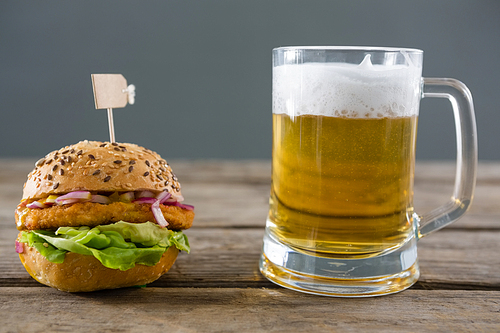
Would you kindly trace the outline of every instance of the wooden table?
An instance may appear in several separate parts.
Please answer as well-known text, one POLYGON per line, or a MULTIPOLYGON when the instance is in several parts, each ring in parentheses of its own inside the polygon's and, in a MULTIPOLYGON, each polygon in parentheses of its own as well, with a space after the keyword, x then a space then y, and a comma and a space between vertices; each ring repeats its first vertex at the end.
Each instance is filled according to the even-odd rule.
MULTIPOLYGON (((195 204, 197 214, 193 228, 187 231, 192 247, 191 254, 182 253, 170 272, 148 287, 75 294, 61 292, 37 283, 25 271, 14 250, 14 242, 17 232, 14 221, 14 209, 21 196, 22 185, 35 160, 0 160, 0 332, 179 332, 224 332, 261 331, 284 332, 298 331, 317 332, 365 331, 404 332, 500 332, 500 163, 480 163, 475 199, 469 213, 458 222, 420 241, 418 250, 422 277, 412 288, 397 294, 373 298, 354 299, 334 298, 304 294, 281 288, 269 282, 259 273, 258 264, 268 204, 270 181, 270 163, 265 161, 170 161, 182 184, 186 203, 195 204)), ((453 185, 454 165, 449 163, 418 163, 415 181, 415 207, 422 213, 448 200, 453 185)))

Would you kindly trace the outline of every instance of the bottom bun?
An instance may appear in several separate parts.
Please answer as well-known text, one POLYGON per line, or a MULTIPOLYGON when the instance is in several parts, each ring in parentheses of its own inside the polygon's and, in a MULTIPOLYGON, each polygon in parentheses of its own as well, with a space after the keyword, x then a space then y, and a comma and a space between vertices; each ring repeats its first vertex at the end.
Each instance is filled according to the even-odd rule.
POLYGON ((41 283, 60 290, 68 292, 87 292, 105 289, 111 289, 144 285, 152 282, 156 280, 168 271, 175 261, 179 251, 175 246, 171 246, 163 255, 159 262, 153 266, 149 266, 137 264, 131 269, 124 271, 117 269, 111 269, 103 266, 99 260, 92 256, 83 255, 71 252, 66 253, 64 262, 60 264, 50 262, 34 248, 23 242, 24 252, 19 254, 21 261, 29 274, 36 280, 41 283))

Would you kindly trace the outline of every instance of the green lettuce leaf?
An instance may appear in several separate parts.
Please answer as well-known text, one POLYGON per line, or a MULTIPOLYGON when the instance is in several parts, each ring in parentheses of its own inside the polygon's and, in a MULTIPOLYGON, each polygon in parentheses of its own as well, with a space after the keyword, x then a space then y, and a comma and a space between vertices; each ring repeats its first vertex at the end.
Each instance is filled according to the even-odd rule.
POLYGON ((187 237, 182 231, 173 231, 160 227, 156 224, 149 222, 137 224, 120 221, 109 225, 101 225, 93 228, 85 227, 61 227, 55 231, 41 230, 22 232, 19 241, 36 248, 47 260, 56 263, 62 263, 66 252, 73 252, 85 255, 91 255, 98 259, 104 266, 115 269, 127 270, 138 264, 152 266, 159 262, 163 254, 171 245, 189 253, 190 249, 187 237))

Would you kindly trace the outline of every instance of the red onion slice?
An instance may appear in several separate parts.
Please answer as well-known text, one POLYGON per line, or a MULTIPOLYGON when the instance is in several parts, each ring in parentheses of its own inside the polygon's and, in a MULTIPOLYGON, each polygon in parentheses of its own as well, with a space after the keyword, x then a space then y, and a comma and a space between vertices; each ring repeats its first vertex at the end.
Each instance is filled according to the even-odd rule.
POLYGON ((144 197, 132 201, 133 203, 144 204, 152 204, 159 200, 154 198, 144 197))
POLYGON ((69 198, 71 199, 59 200, 58 205, 66 205, 70 204, 86 202, 90 200, 78 199, 76 198, 74 199, 69 198))
POLYGON ((15 243, 15 249, 17 253, 22 253, 24 252, 24 248, 23 243, 21 243, 16 240, 15 243))
POLYGON ((100 195, 92 195, 91 198, 91 202, 95 203, 108 204, 110 203, 110 199, 106 196, 100 195))
POLYGON ((162 204, 171 197, 171 194, 169 192, 165 191, 164 191, 160 193, 156 196, 157 201, 158 199, 160 203, 161 204, 162 204))
POLYGON ((184 209, 189 210, 194 210, 194 206, 185 204, 178 203, 177 206, 184 209))
POLYGON ((151 208, 152 210, 152 212, 158 224, 159 225, 164 228, 165 226, 166 228, 169 224, 164 217, 160 207, 160 201, 158 200, 156 200, 156 202, 152 204, 151 208))
POLYGON ((194 210, 194 206, 185 204, 182 204, 178 202, 173 202, 167 201, 163 203, 164 205, 173 206, 177 206, 183 209, 190 210, 194 210))
MULTIPOLYGON (((73 191, 61 196, 56 199, 56 204, 68 204, 66 203, 62 203, 69 199, 74 200, 79 200, 74 202, 79 202, 86 200, 91 200, 91 193, 88 191, 73 191)), ((73 202, 69 202, 72 203, 74 203, 73 202)))
POLYGON ((38 201, 35 201, 31 203, 26 205, 27 208, 34 209, 46 208, 47 206, 42 203, 38 201))
POLYGON ((184 201, 184 197, 180 194, 176 193, 178 194, 174 193, 172 196, 173 199, 175 199, 175 201, 180 202, 184 201))
POLYGON ((155 194, 153 192, 149 191, 141 191, 137 193, 136 198, 141 198, 145 197, 150 198, 154 198, 155 196, 155 194))

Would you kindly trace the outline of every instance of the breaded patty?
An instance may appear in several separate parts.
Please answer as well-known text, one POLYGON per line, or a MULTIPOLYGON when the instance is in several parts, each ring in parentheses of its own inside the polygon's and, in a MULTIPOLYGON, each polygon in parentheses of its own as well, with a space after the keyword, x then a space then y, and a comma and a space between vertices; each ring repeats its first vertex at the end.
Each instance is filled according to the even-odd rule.
MULTIPOLYGON (((154 222, 156 221, 151 209, 151 204, 143 204, 116 202, 109 204, 102 204, 87 202, 39 209, 18 208, 15 215, 17 227, 20 230, 54 229, 67 226, 72 227, 87 226, 91 227, 123 221, 134 223, 140 223, 149 221, 154 222)), ((178 230, 187 229, 191 227, 194 217, 194 212, 175 206, 170 206, 160 205, 161 209, 166 220, 169 224, 167 228, 173 230, 178 230)))

